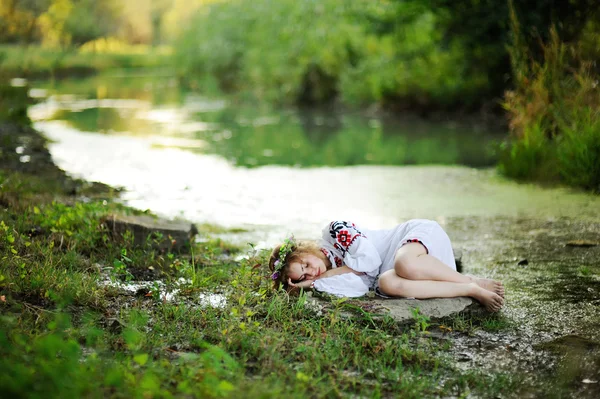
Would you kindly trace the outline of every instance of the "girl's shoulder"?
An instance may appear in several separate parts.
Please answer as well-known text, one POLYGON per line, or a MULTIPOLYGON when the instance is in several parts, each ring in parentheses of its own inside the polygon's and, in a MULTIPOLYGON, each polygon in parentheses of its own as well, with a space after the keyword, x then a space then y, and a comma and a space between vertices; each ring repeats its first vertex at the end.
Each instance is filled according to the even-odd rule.
POLYGON ((340 254, 343 259, 346 253, 355 242, 366 237, 361 231, 353 222, 337 220, 329 223, 322 231, 322 237, 323 241, 340 254))
POLYGON ((323 237, 338 239, 341 236, 345 237, 349 235, 353 237, 363 236, 361 230, 357 227, 355 223, 348 221, 335 220, 330 222, 323 230, 323 237))
POLYGON ((321 251, 327 258, 330 262, 333 268, 337 267, 341 267, 343 264, 343 257, 341 253, 331 245, 329 245, 324 241, 321 245, 321 251))

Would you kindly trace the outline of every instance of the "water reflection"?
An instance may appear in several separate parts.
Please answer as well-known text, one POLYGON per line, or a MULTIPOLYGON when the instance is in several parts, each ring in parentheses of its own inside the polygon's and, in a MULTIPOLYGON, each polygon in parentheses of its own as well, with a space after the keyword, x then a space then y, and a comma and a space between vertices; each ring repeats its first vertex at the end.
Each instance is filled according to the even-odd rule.
POLYGON ((55 86, 41 85, 52 97, 35 107, 32 114, 35 119, 66 121, 72 127, 80 131, 135 135, 167 134, 202 141, 208 144, 200 149, 195 145, 189 150, 218 154, 236 165, 249 167, 275 164, 293 166, 401 165, 416 164, 432 164, 480 166, 494 165, 493 146, 505 132, 491 132, 486 128, 453 122, 433 123, 412 117, 393 118, 368 117, 355 112, 340 112, 334 109, 274 110, 264 106, 229 104, 224 99, 211 99, 182 91, 172 81, 142 76, 125 79, 109 77, 61 82, 55 86))
MULTIPOLYGON (((97 99, 84 97, 85 86, 44 87, 52 97, 30 108, 36 127, 53 140, 49 147, 54 160, 63 169, 85 179, 125 188, 123 198, 129 205, 170 217, 180 217, 196 222, 246 228, 250 233, 238 237, 242 242, 271 243, 294 231, 299 237, 311 237, 333 218, 347 218, 372 228, 385 228, 412 218, 435 218, 443 224, 446 217, 496 215, 550 217, 598 217, 600 198, 561 189, 548 190, 501 180, 492 170, 480 170, 462 166, 391 166, 396 164, 453 163, 468 159, 471 164, 486 164, 486 132, 467 135, 458 125, 440 124, 428 131, 428 123, 416 120, 392 121, 349 114, 299 112, 287 110, 277 112, 257 106, 240 106, 228 101, 189 94, 153 97, 147 94, 126 98, 134 89, 119 90, 120 85, 127 87, 129 80, 116 80, 108 90, 115 98, 97 99), (178 99, 173 102, 154 104, 164 97, 178 99), (290 166, 319 166, 311 168, 299 168, 290 166)), ((164 90, 179 90, 165 85, 164 90)))

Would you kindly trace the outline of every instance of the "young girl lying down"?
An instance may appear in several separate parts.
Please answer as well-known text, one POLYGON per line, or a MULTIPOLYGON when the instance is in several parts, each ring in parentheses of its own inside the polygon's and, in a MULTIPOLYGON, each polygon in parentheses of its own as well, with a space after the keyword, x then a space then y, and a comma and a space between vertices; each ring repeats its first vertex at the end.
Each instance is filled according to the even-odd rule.
POLYGON ((323 229, 321 241, 317 242, 287 239, 273 250, 269 263, 276 289, 282 287, 287 290, 311 288, 338 296, 356 297, 364 295, 373 287, 379 295, 394 297, 412 297, 417 299, 468 296, 478 300, 491 312, 497 312, 504 304, 504 287, 500 281, 467 276, 457 272, 450 239, 438 223, 429 220, 415 219, 401 224, 390 230, 372 230, 360 229, 351 222, 333 221, 323 229))

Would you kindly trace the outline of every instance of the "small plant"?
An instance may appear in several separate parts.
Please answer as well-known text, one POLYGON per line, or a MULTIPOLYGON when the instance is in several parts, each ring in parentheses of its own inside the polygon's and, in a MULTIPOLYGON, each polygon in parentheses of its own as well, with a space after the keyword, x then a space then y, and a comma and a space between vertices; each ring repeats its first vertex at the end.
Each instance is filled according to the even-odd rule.
POLYGON ((160 292, 161 293, 160 289, 160 285, 158 281, 154 281, 152 287, 151 292, 153 300, 157 301, 155 302, 160 302, 161 298, 160 292))
POLYGON ((113 262, 113 268, 111 272, 111 280, 115 281, 124 279, 125 281, 129 282, 133 280, 133 275, 128 271, 126 263, 131 264, 132 260, 127 257, 127 249, 122 247, 120 254, 121 254, 120 259, 115 259, 113 262))
POLYGON ((412 309, 412 315, 415 321, 413 330, 417 333, 423 333, 427 332, 427 329, 430 325, 430 318, 422 313, 418 307, 416 307, 412 309))

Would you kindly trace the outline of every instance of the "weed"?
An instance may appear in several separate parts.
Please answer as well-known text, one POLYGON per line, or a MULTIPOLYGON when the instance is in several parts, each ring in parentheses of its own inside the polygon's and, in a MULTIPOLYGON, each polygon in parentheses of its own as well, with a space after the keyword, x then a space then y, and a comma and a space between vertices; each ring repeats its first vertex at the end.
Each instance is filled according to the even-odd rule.
MULTIPOLYGON (((501 314, 496 314, 476 316, 471 316, 459 315, 452 318, 451 321, 449 330, 471 334, 478 329, 482 329, 489 332, 496 332, 505 330, 511 327, 511 322, 507 317, 500 313, 501 314)), ((444 326, 447 330, 449 328, 444 326)))
POLYGON ((506 92, 504 104, 509 116, 512 139, 501 148, 500 171, 509 176, 517 178, 550 181, 562 181, 570 185, 594 191, 600 191, 600 99, 597 88, 597 75, 594 64, 585 60, 577 45, 568 45, 561 41, 555 28, 551 29, 549 42, 542 44, 543 61, 539 62, 534 61, 530 50, 526 45, 515 11, 511 4, 511 15, 513 42, 510 52, 516 84, 516 89, 506 92))
POLYGON ((414 331, 417 333, 425 333, 427 329, 430 325, 430 321, 429 317, 420 312, 420 308, 416 307, 411 310, 411 311, 414 321, 415 319, 414 327, 414 331))
POLYGON ((588 276, 592 275, 592 270, 587 266, 581 266, 578 268, 578 272, 583 276, 588 276))

